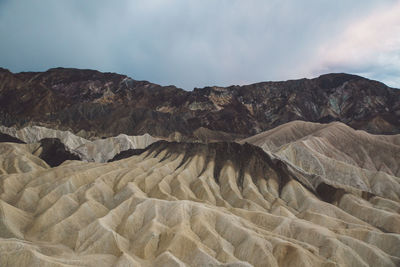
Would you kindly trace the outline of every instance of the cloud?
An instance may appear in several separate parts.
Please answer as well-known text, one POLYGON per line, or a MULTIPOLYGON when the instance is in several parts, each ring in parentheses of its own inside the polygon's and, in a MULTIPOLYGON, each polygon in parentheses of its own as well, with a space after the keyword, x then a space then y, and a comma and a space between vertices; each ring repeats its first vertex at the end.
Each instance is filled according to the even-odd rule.
POLYGON ((384 80, 390 85, 400 87, 400 1, 387 8, 376 10, 371 14, 360 20, 354 22, 349 25, 343 33, 327 43, 321 44, 316 55, 315 60, 312 64, 312 72, 348 71, 380 80, 384 80))
MULTIPOLYGON (((352 41, 341 48, 337 45, 347 39, 354 26, 357 32, 364 29, 353 25, 385 11, 399 1, 387 0, 378 1, 372 0, 338 1, 322 0, 297 1, 293 0, 198 0, 120 0, 116 1, 98 0, 30 0, 20 1, 0 0, 0 36, 6 36, 0 43, 0 65, 15 71, 40 70, 58 66, 98 69, 126 74, 135 79, 144 79, 165 85, 172 84, 188 89, 210 85, 224 85, 249 83, 267 80, 279 80, 320 74, 324 71, 345 71, 354 72, 368 69, 372 77, 376 71, 377 54, 382 48, 377 41, 371 49, 362 42, 352 41), (358 47, 366 50, 356 58, 347 61, 346 50, 358 47)), ((376 76, 386 81, 393 79, 393 72, 398 60, 392 56, 396 48, 384 53, 379 62, 382 68, 376 76)))

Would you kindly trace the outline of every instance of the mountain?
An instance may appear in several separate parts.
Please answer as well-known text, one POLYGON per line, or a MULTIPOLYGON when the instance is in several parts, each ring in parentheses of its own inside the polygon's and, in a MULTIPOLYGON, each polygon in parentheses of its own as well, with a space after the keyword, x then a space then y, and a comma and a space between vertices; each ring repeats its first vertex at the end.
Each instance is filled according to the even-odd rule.
MULTIPOLYGON (((399 171, 398 136, 386 138, 357 131, 338 123, 328 125, 294 122, 246 140, 241 144, 231 142, 195 143, 158 141, 126 158, 108 163, 88 163, 69 160, 52 169, 39 158, 29 152, 30 144, 0 143, 0 150, 6 148, 11 151, 19 151, 6 156, 12 164, 20 162, 25 166, 31 166, 31 170, 13 169, 13 173, 0 175, 0 230, 1 266, 150 266, 400 266, 400 178, 395 174, 399 171), (330 145, 340 150, 347 136, 358 137, 368 150, 364 156, 387 168, 368 166, 351 177, 343 176, 351 168, 363 169, 359 162, 360 154, 350 152, 359 151, 356 144, 340 152, 349 154, 344 160, 349 164, 337 165, 336 175, 322 175, 315 173, 313 162, 308 169, 306 164, 312 156, 336 158, 336 151, 323 150, 330 145), (309 151, 310 157, 303 152, 294 157, 287 156, 295 153, 294 147, 301 147, 302 140, 311 146, 302 148, 309 151), (395 148, 383 159, 372 153, 387 149, 391 144, 395 148), (367 170, 376 173, 375 177, 365 177, 367 170), (397 159, 390 165, 390 157, 397 159), (247 142, 256 142, 259 147, 247 142)), ((321 172, 331 173, 324 164, 320 164, 321 172)))
POLYGON ((123 75, 87 70, 57 68, 42 72, 24 72, 15 74, 0 68, 0 125, 20 127, 38 125, 61 130, 70 130, 83 138, 116 136, 121 133, 129 135, 142 135, 146 133, 159 137, 182 136, 183 140, 205 140, 209 141, 232 140, 253 135, 291 121, 298 120, 327 123, 334 121, 340 121, 356 129, 360 129, 377 134, 393 134, 400 133, 400 91, 389 87, 379 82, 348 74, 327 74, 314 79, 293 80, 282 82, 264 82, 245 86, 209 87, 187 91, 171 86, 161 86, 145 81, 137 81, 123 75))
POLYGON ((143 81, 136 81, 124 75, 87 70, 57 68, 42 72, 13 73, 0 68, 0 266, 286 266, 400 266, 400 90, 390 88, 379 82, 348 74, 327 74, 316 78, 225 87, 207 87, 189 92, 172 86, 162 86, 143 81))

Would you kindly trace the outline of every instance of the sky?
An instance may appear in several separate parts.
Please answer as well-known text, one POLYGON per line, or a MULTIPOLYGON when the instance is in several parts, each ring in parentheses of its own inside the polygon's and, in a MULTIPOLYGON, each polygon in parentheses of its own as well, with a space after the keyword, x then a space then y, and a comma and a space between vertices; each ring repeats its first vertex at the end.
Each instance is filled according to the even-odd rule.
POLYGON ((400 0, 207 0, 0 0, 0 66, 15 72, 26 71, 42 71, 55 67, 67 67, 96 69, 101 71, 125 74, 136 80, 146 80, 163 85, 173 85, 188 90, 198 87, 240 85, 264 81, 309 78, 332 72, 346 72, 381 81, 390 86, 400 89, 400 0))

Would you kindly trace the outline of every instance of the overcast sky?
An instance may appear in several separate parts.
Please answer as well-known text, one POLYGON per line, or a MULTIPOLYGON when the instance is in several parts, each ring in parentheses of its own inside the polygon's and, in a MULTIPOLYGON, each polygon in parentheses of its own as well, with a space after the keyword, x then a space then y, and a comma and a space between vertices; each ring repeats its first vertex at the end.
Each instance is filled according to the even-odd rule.
POLYGON ((57 66, 65 67, 88 68, 125 74, 137 80, 145 80, 164 85, 172 84, 188 90, 209 85, 219 85, 246 84, 270 80, 283 80, 317 76, 328 72, 348 72, 379 80, 390 86, 400 88, 400 0, 195 0, 0 0, 0 65, 14 72, 25 71, 41 71, 57 66))

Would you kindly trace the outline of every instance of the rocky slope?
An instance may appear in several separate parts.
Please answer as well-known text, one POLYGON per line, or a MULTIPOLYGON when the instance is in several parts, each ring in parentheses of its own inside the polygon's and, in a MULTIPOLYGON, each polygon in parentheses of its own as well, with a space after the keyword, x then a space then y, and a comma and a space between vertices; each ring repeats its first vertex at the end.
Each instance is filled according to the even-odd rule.
POLYGON ((38 143, 26 144, 17 139, 4 141, 0 140, 0 174, 22 173, 45 169, 58 166, 68 160, 81 160, 78 156, 70 152, 59 139, 51 138, 46 138, 41 140, 38 143))
POLYGON ((354 191, 362 191, 362 194, 368 198, 372 196, 377 196, 398 201, 398 194, 394 192, 400 189, 400 135, 385 136, 381 135, 372 135, 362 131, 356 131, 341 123, 321 124, 297 121, 280 126, 274 129, 243 140, 242 143, 250 143, 263 148, 266 152, 283 161, 291 167, 313 178, 308 180, 313 184, 320 183, 314 188, 319 192, 330 191, 329 196, 323 199, 335 202, 335 195, 341 195, 341 190, 354 191))
POLYGON ((40 73, 13 73, 0 68, 0 266, 341 266, 400 266, 400 115, 400 90, 390 88, 378 82, 347 74, 328 74, 317 78, 282 82, 268 82, 244 86, 209 87, 188 92, 172 86, 164 87, 113 73, 101 73, 96 71, 59 68, 40 73))
MULTIPOLYGON (((31 144, 31 145, 16 143, 4 142, 0 142, 0 178, 2 174, 22 173, 36 171, 44 170, 50 168, 48 164, 37 156, 32 153, 40 148, 40 144, 31 144)), ((0 231, 0 237, 2 237, 1 230, 0 231)))
MULTIPOLYGON (((0 143, 0 147, 13 147, 20 152, 6 156, 15 161, 23 159, 33 170, 0 175, 0 266, 162 266, 400 266, 400 197, 399 178, 387 179, 378 176, 380 187, 374 195, 364 191, 362 175, 352 177, 357 181, 350 187, 342 183, 327 185, 323 179, 291 164, 251 144, 221 143, 204 144, 194 143, 173 143, 161 141, 151 145, 138 155, 110 163, 86 163, 78 161, 67 161, 55 168, 49 168, 38 158, 24 150, 29 144, 0 143)), ((308 126, 299 129, 293 139, 309 135, 308 126)), ((338 168, 337 179, 346 170, 338 168)), ((330 132, 338 125, 330 125, 330 132)), ((382 143, 371 142, 372 147, 382 143)), ((399 165, 389 168, 395 171, 399 165)))
POLYGON ((40 125, 55 129, 69 130, 85 138, 109 136, 115 136, 121 133, 132 135, 148 134, 161 137, 178 136, 209 141, 247 137, 294 120, 321 122, 341 121, 356 129, 362 129, 372 133, 400 133, 400 90, 390 88, 381 83, 357 76, 345 74, 327 74, 314 79, 305 79, 282 82, 266 82, 243 86, 217 87, 208 87, 190 92, 171 86, 164 87, 144 81, 137 81, 125 76, 111 73, 102 73, 90 70, 66 69, 58 68, 39 73, 28 72, 14 74, 4 69, 0 69, 0 125, 21 127, 29 125, 40 125))
POLYGON ((323 124, 295 121, 246 139, 242 140, 241 143, 250 143, 259 146, 276 157, 308 173, 321 177, 329 183, 337 183, 358 188, 377 195, 384 185, 393 182, 393 188, 398 186, 400 174, 400 135, 372 135, 362 131, 356 131, 344 124, 336 122, 328 124, 323 124), (391 182, 382 182, 381 179, 387 179, 391 182))
POLYGON ((159 139, 157 139, 147 134, 140 136, 130 136, 123 134, 117 136, 102 139, 88 140, 75 135, 68 131, 55 130, 37 126, 31 126, 20 129, 9 127, 0 126, 0 131, 4 136, 4 140, 8 142, 14 142, 12 138, 16 140, 21 140, 29 144, 41 142, 41 140, 50 138, 60 140, 60 143, 71 153, 79 157, 77 158, 85 161, 106 162, 111 159, 117 154, 123 151, 131 149, 142 149, 159 139), (6 136, 10 136, 7 139, 6 136))

